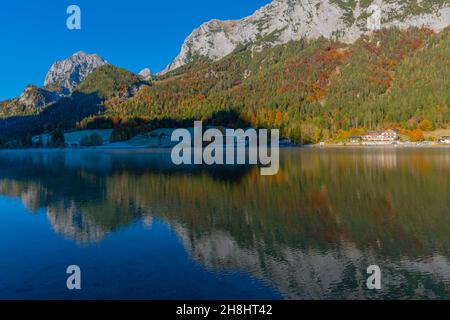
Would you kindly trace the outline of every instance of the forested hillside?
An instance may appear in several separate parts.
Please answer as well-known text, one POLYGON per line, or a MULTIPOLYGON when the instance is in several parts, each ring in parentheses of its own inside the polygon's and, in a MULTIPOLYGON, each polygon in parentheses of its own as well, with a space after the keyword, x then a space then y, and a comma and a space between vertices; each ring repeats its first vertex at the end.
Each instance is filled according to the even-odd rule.
POLYGON ((334 135, 340 129, 362 128, 371 129, 390 127, 413 129, 424 119, 430 119, 434 127, 444 127, 449 124, 450 88, 450 29, 448 28, 438 35, 426 29, 394 30, 383 30, 371 36, 363 37, 350 46, 324 39, 292 42, 257 52, 254 44, 240 47, 232 54, 217 62, 199 60, 154 82, 152 86, 143 89, 134 97, 124 102, 119 102, 115 99, 106 102, 106 116, 124 121, 134 118, 141 118, 149 120, 162 119, 209 119, 220 111, 229 111, 235 113, 254 127, 280 127, 284 135, 299 142, 316 142, 334 135))

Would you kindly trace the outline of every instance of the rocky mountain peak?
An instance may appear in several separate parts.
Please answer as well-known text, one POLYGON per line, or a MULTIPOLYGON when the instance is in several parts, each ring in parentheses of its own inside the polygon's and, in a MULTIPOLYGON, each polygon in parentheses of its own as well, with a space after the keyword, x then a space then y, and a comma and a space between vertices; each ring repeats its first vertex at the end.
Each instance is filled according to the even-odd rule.
POLYGON ((44 87, 55 89, 65 94, 69 94, 91 73, 96 69, 106 64, 106 61, 96 54, 88 54, 82 51, 79 51, 67 59, 55 62, 51 67, 45 79, 44 87))
POLYGON ((33 85, 27 86, 18 99, 19 104, 27 108, 32 108, 41 109, 50 104, 61 99, 62 95, 57 93, 48 91, 44 89, 39 88, 33 85))
POLYGON ((149 68, 145 68, 139 72, 139 74, 145 81, 146 79, 146 81, 151 79, 153 74, 151 70, 149 68))
POLYGON ((401 28, 416 27, 426 27, 438 32, 450 24, 450 2, 440 0, 414 1, 392 0, 359 0, 349 1, 327 0, 274 0, 250 16, 239 20, 211 20, 192 32, 185 41, 179 54, 175 59, 162 73, 168 72, 184 65, 192 61, 197 57, 205 57, 212 60, 217 60, 229 54, 239 45, 250 43, 260 40, 269 45, 281 44, 306 38, 313 39, 324 37, 351 43, 364 34, 375 31, 380 28, 397 27, 401 28))

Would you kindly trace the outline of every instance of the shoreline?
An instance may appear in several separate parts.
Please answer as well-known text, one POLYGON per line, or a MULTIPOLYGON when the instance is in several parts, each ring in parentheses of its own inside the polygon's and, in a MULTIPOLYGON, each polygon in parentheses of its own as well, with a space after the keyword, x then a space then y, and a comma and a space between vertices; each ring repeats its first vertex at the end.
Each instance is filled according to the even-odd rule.
MULTIPOLYGON (((29 148, 7 149, 0 149, 0 152, 10 152, 21 151, 32 152, 51 152, 74 151, 104 151, 108 152, 113 151, 140 151, 160 153, 164 153, 171 152, 172 148, 137 146, 114 146, 102 145, 104 146, 86 147, 77 147, 55 148, 29 148)), ((450 149, 450 144, 441 144, 419 145, 376 145, 372 146, 362 145, 350 145, 328 144, 324 145, 314 144, 308 145, 284 145, 280 146, 280 150, 289 149, 325 149, 366 149, 370 150, 389 149, 450 149)))
POLYGON ((314 144, 305 146, 305 147, 321 149, 320 148, 326 149, 329 148, 344 148, 367 149, 407 149, 405 148, 412 149, 425 149, 450 148, 450 144, 403 144, 393 145, 389 144, 383 145, 352 145, 330 144, 321 145, 319 144, 314 144))

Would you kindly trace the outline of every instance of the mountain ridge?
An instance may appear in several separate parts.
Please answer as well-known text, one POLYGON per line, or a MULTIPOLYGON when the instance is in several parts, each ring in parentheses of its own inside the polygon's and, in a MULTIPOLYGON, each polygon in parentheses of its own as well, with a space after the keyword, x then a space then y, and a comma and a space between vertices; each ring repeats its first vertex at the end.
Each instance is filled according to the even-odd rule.
POLYGON ((88 54, 83 51, 79 51, 64 60, 57 61, 51 66, 45 78, 44 87, 53 89, 61 92, 66 95, 70 94, 86 77, 96 69, 109 63, 96 54, 88 54))
MULTIPOLYGON (((141 89, 141 87, 148 84, 138 76, 124 69, 113 66, 108 63, 92 71, 69 95, 60 95, 57 100, 50 103, 43 103, 38 109, 36 104, 33 104, 26 109, 18 103, 19 98, 0 103, 0 117, 5 115, 4 119, 0 119, 0 137, 10 137, 20 135, 27 133, 39 133, 47 130, 51 130, 62 125, 64 128, 75 128, 77 123, 90 116, 97 115, 105 110, 103 103, 107 100, 115 101, 117 103, 128 99, 141 89), (2 112, 5 107, 10 113, 6 115, 2 112)), ((34 101, 40 101, 41 95, 48 94, 52 95, 57 93, 33 86, 29 86, 22 95, 31 96, 39 96, 34 101)))
POLYGON ((417 27, 426 27, 436 31, 440 31, 450 24, 450 2, 444 0, 418 1, 388 0, 369 0, 365 1, 355 0, 346 1, 334 0, 274 0, 256 11, 251 15, 239 20, 220 20, 214 19, 203 24, 192 32, 186 39, 178 56, 160 74, 172 71, 192 61, 198 57, 205 57, 214 61, 224 57, 229 54, 239 46, 278 32, 270 44, 274 45, 299 40, 303 38, 314 39, 321 37, 352 43, 362 35, 375 30, 368 30, 367 19, 374 14, 372 9, 375 5, 380 9, 381 17, 380 28, 389 28, 395 26, 400 28, 417 27))
POLYGON ((0 118, 11 116, 26 116, 36 114, 40 112, 62 99, 71 95, 77 86, 81 84, 90 74, 100 67, 109 64, 97 54, 88 54, 83 51, 79 51, 65 59, 56 61, 52 65, 46 75, 43 88, 35 85, 28 85, 24 90, 19 97, 0 102, 0 118))

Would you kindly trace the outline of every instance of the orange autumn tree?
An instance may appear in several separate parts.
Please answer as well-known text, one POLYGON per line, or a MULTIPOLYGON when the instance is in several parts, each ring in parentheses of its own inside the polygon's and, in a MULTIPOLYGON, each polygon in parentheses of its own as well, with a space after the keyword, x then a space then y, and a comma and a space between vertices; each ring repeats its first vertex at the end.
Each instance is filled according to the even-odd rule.
POLYGON ((411 131, 409 135, 412 142, 419 142, 424 141, 424 137, 423 133, 420 129, 416 129, 416 130, 411 131))
POLYGON ((426 118, 422 120, 418 126, 419 129, 423 131, 432 131, 433 129, 433 125, 431 121, 428 119, 426 118))
POLYGON ((281 111, 277 111, 276 116, 275 123, 276 121, 276 125, 279 129, 281 127, 283 119, 283 115, 282 115, 281 111))

